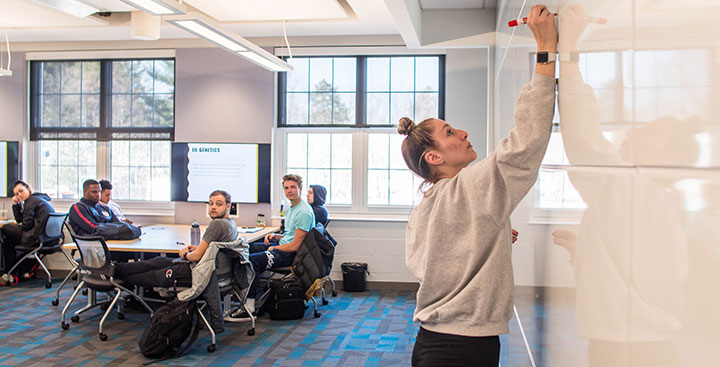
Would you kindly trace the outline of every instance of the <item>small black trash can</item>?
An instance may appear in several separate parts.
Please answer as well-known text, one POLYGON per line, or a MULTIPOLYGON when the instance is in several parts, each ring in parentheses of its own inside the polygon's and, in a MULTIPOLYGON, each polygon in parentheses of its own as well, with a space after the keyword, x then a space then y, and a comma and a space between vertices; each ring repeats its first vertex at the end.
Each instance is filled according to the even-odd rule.
POLYGON ((343 290, 347 292, 364 292, 366 289, 366 278, 368 263, 352 262, 346 262, 341 264, 341 268, 343 275, 343 290))

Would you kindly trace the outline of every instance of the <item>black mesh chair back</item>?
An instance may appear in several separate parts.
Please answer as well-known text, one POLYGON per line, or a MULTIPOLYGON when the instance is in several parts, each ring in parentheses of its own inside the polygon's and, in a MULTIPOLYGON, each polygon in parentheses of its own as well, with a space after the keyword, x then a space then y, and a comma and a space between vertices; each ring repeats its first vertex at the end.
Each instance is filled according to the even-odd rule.
POLYGON ((45 223, 44 231, 40 236, 39 241, 44 245, 50 245, 52 246, 61 244, 64 242, 63 225, 65 222, 68 213, 50 213, 45 223))
POLYGON ((99 236, 73 236, 74 241, 80 253, 80 257, 79 266, 81 270, 89 271, 93 273, 106 274, 110 274, 111 266, 111 257, 106 243, 103 237, 99 236))

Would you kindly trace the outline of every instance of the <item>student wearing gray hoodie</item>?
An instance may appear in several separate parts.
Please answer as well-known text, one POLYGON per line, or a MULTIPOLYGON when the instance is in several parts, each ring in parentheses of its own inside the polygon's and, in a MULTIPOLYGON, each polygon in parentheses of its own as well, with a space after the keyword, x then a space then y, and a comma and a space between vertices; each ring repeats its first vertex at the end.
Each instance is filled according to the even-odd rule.
MULTIPOLYGON (((508 323, 512 314, 514 284, 511 259, 511 245, 514 234, 510 222, 510 214, 534 184, 550 137, 555 95, 555 63, 536 64, 532 80, 520 93, 515 109, 515 127, 506 138, 499 143, 497 150, 481 161, 471 165, 477 156, 464 131, 455 129, 441 119, 428 119, 417 125, 408 118, 401 119, 397 132, 407 135, 402 144, 403 157, 410 170, 431 185, 409 218, 406 234, 406 264, 420 282, 414 319, 421 322, 412 357, 412 366, 498 366, 500 350, 499 334, 509 332, 508 323)), ((557 33, 553 14, 543 5, 536 5, 530 11, 528 24, 536 40, 539 52, 556 53, 557 33)))

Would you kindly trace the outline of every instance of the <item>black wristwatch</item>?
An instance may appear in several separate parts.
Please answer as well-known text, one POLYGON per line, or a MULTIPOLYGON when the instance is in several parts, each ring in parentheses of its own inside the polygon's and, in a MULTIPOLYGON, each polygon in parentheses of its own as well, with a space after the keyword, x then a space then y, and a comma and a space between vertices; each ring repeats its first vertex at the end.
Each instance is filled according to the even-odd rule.
POLYGON ((187 256, 189 252, 185 252, 183 255, 183 259, 187 261, 189 261, 189 258, 188 260, 187 256))
POLYGON ((552 53, 546 52, 542 51, 544 52, 537 52, 536 57, 536 62, 540 64, 548 64, 551 62, 555 62, 556 60, 556 53, 552 53))

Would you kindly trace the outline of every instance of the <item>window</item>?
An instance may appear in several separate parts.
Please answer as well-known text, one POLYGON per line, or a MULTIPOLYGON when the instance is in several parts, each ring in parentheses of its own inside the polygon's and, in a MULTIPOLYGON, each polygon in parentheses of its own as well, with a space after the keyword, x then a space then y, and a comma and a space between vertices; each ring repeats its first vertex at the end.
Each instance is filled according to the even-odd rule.
POLYGON ((82 183, 87 179, 109 178, 113 183, 114 199, 168 201, 170 194, 170 142, 174 135, 174 108, 175 62, 170 59, 56 61, 31 61, 30 74, 30 140, 38 140, 38 187, 53 198, 74 199, 82 197, 82 183))
POLYGON ((110 145, 111 152, 110 169, 110 176, 113 183, 113 198, 123 200, 139 200, 170 201, 170 142, 164 141, 112 141, 110 145))
POLYGON ((439 57, 372 57, 367 59, 367 125, 394 125, 403 117, 411 117, 414 121, 419 122, 428 117, 439 117, 439 88, 440 84, 439 71, 439 57))
POLYGON ((305 188, 303 192, 307 192, 307 185, 321 184, 327 189, 326 204, 345 205, 351 204, 352 188, 352 156, 353 146, 351 133, 287 133, 287 141, 286 172, 297 174, 304 178, 305 188))
POLYGON ((172 140, 174 135, 174 85, 175 71, 173 58, 144 60, 44 61, 32 61, 30 76, 30 115, 31 123, 30 134, 31 140, 53 139, 58 140, 107 140, 116 139, 139 140, 172 140))
POLYGON ((399 207, 415 205, 419 200, 419 187, 421 180, 410 173, 401 156, 400 146, 403 137, 388 128, 396 124, 401 117, 408 116, 418 122, 430 117, 444 118, 444 56, 432 55, 405 56, 358 56, 296 57, 288 61, 296 69, 279 75, 278 123, 286 143, 282 155, 286 161, 282 165, 284 172, 300 173, 308 184, 324 184, 328 190, 328 205, 350 206, 352 211, 365 211, 369 207, 399 207), (293 129, 303 128, 302 132, 293 129), (342 129, 355 128, 350 131, 342 129))
POLYGON ((401 144, 404 136, 394 133, 373 133, 368 135, 368 153, 367 160, 368 164, 367 185, 367 205, 413 205, 419 203, 420 193, 418 189, 423 180, 414 175, 408 170, 401 153, 401 144))
POLYGON ((52 198, 67 199, 76 199, 82 197, 82 183, 88 179, 95 179, 97 175, 97 150, 95 141, 39 141, 39 190, 52 198))
POLYGON ((348 57, 338 58, 295 58, 289 61, 294 67, 294 71, 287 76, 287 111, 286 120, 288 125, 328 125, 355 124, 356 112, 356 73, 357 63, 355 58, 348 57))

